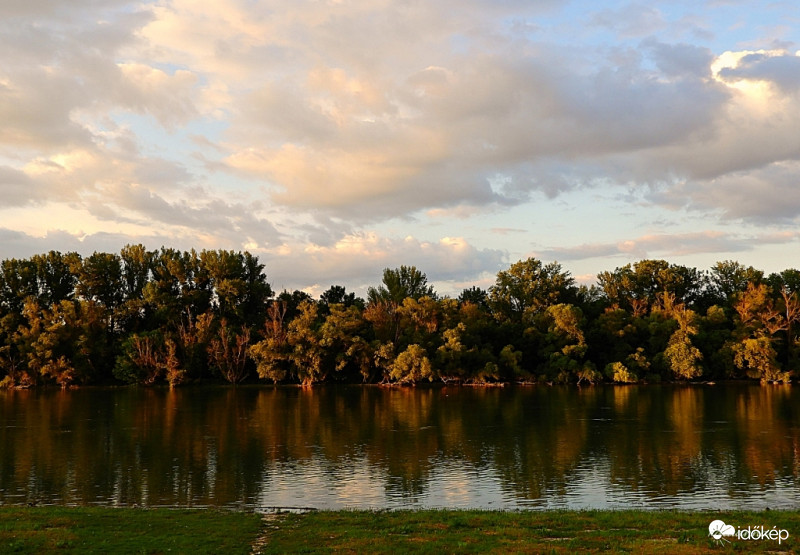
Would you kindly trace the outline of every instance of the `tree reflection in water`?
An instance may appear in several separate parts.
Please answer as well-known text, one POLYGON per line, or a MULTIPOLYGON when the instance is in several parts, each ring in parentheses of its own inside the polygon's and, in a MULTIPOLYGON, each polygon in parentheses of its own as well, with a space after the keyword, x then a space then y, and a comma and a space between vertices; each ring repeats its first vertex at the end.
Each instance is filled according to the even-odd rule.
POLYGON ((710 386, 634 386, 475 388, 464 387, 396 388, 364 386, 149 389, 85 389, 70 391, 0 391, 0 503, 38 503, 170 506, 224 506, 243 507, 296 504, 329 508, 348 507, 446 506, 495 508, 644 506, 649 508, 800 507, 800 491, 797 482, 800 459, 800 393, 789 386, 727 385, 710 386))

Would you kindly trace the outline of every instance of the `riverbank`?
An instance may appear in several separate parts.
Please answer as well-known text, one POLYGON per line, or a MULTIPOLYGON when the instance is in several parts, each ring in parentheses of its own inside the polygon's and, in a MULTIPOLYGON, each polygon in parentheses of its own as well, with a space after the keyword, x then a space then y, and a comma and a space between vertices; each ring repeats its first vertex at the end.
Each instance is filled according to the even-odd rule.
POLYGON ((514 512, 459 510, 383 511, 313 511, 302 513, 275 513, 263 515, 231 511, 116 508, 14 507, 0 507, 0 553, 194 553, 267 553, 334 552, 379 553, 422 552, 473 553, 477 552, 562 553, 588 552, 711 553, 745 550, 750 553, 797 552, 800 542, 800 511, 729 512, 629 511, 546 511, 514 512), (738 533, 716 542, 709 534, 709 523, 719 520, 734 527, 738 533), (749 539, 764 534, 768 538, 749 539))

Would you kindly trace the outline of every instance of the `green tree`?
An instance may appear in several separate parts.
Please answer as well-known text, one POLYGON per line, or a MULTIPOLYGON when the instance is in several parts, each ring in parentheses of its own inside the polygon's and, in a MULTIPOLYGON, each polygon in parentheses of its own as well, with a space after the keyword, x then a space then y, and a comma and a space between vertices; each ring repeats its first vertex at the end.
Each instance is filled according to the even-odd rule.
POLYGON ((397 356, 391 367, 390 374, 390 378, 400 383, 417 383, 425 379, 432 381, 434 376, 432 366, 425 349, 419 345, 411 344, 397 356))
POLYGON ((21 314, 22 308, 27 298, 39 299, 39 285, 36 266, 32 261, 24 259, 12 259, 3 260, 0 264, 0 308, 5 313, 21 314))
POLYGON ((374 370, 373 359, 373 354, 367 339, 368 330, 360 308, 356 305, 332 304, 320 330, 320 345, 324 350, 327 359, 331 359, 336 374, 346 377, 357 376, 365 382, 371 378, 374 370))
POLYGON ((321 323, 319 318, 317 305, 312 299, 301 304, 298 308, 298 315, 289 323, 288 328, 287 340, 290 347, 290 358, 293 369, 293 373, 302 385, 309 385, 324 381, 332 367, 326 364, 326 352, 322 345, 321 323))
POLYGON ((488 309, 489 305, 488 303, 489 297, 487 291, 476 286, 471 286, 473 287, 463 289, 459 295, 457 301, 462 304, 467 303, 471 303, 484 310, 488 309))
POLYGON ((700 362, 703 357, 699 349, 693 345, 691 337, 698 334, 698 319, 697 314, 683 303, 677 302, 675 295, 666 291, 660 295, 658 304, 654 309, 651 318, 662 314, 664 318, 677 323, 677 329, 671 334, 666 347, 661 355, 665 360, 673 377, 680 379, 693 379, 699 377, 703 371, 700 362))
POLYGON ((113 372, 116 378, 127 383, 147 385, 152 385, 162 378, 166 367, 165 360, 164 338, 158 330, 140 333, 134 333, 127 337, 122 345, 122 353, 118 356, 113 372))
POLYGON ((346 308, 354 306, 363 309, 365 305, 364 299, 356 297, 355 293, 347 293, 345 287, 336 285, 331 285, 329 289, 322 293, 319 300, 320 308, 325 314, 329 313, 331 305, 342 305, 346 308))
POLYGON ((788 381, 792 372, 782 371, 777 361, 777 353, 775 347, 775 335, 788 327, 788 322, 776 308, 769 286, 764 283, 757 284, 750 282, 745 290, 735 295, 736 301, 734 309, 738 317, 737 327, 730 347, 734 357, 734 363, 737 368, 746 372, 747 376, 765 381, 788 381))
POLYGON ((277 296, 277 300, 283 305, 287 322, 292 320, 300 313, 300 307, 303 303, 312 302, 313 300, 309 294, 303 291, 299 290, 290 291, 284 290, 277 296))
POLYGON ((204 250, 200 254, 200 265, 209 276, 217 315, 227 321, 248 325, 255 324, 265 309, 266 302, 273 294, 264 272, 264 265, 259 263, 257 258, 248 253, 221 250, 213 251, 204 250))
POLYGON ((162 248, 160 252, 154 256, 151 273, 152 278, 143 288, 143 297, 154 312, 156 324, 174 330, 187 315, 198 315, 208 312, 211 308, 212 291, 210 278, 207 271, 201 266, 199 254, 194 251, 182 252, 172 249, 162 248))
POLYGON ((638 376, 625 365, 621 362, 617 361, 618 362, 610 363, 606 366, 605 371, 606 376, 612 381, 616 383, 636 383, 638 380, 638 376))
POLYGON ((584 381, 596 381, 597 376, 593 371, 593 365, 584 359, 587 352, 587 346, 583 330, 584 322, 582 311, 576 306, 569 304, 558 304, 550 306, 540 318, 540 325, 543 329, 543 344, 539 354, 540 362, 539 371, 549 379, 561 383, 576 381, 580 378, 584 381))
POLYGON ((576 293, 574 280, 568 272, 563 270, 556 261, 545 265, 534 257, 514 264, 508 270, 497 273, 496 284, 489 289, 489 305, 498 320, 523 321, 531 322, 536 314, 543 312, 548 306, 571 301, 576 293))
POLYGON ((147 251, 143 245, 127 245, 120 251, 120 260, 122 267, 121 273, 123 290, 123 300, 117 310, 117 318, 121 323, 122 332, 126 334, 137 331, 147 326, 146 320, 148 305, 145 300, 144 293, 145 287, 151 280, 151 274, 156 254, 155 252, 147 251))
POLYGON ((763 334, 758 334, 753 337, 748 337, 738 342, 733 345, 734 361, 737 367, 746 371, 748 377, 759 379, 763 382, 772 381, 778 381, 787 382, 790 378, 790 373, 781 371, 776 359, 776 354, 770 338, 763 334))
POLYGON ((404 266, 394 269, 385 268, 383 272, 382 284, 376 288, 372 287, 368 288, 368 302, 372 304, 380 302, 393 302, 399 305, 407 298, 418 299, 425 296, 432 298, 436 297, 433 287, 428 285, 427 276, 414 266, 404 266))
POLYGON ((677 302, 689 305, 697 301, 705 284, 704 278, 698 270, 684 266, 671 264, 663 260, 644 260, 617 268, 612 272, 603 272, 598 275, 598 282, 609 302, 614 307, 631 311, 635 317, 645 316, 656 303, 660 294, 667 293, 673 296, 677 302))
POLYGON ((500 349, 495 349, 494 342, 499 340, 497 336, 498 325, 485 310, 480 309, 478 305, 465 301, 459 304, 456 315, 445 317, 441 337, 441 344, 437 347, 435 360, 441 379, 446 382, 450 381, 482 383, 501 380, 501 371, 508 376, 517 377, 519 368, 518 362, 515 358, 512 364, 501 369, 497 354, 500 349))
POLYGON ((38 301, 44 306, 50 306, 65 300, 72 300, 75 291, 76 277, 70 269, 81 257, 76 253, 68 253, 64 255, 56 251, 51 251, 45 255, 34 255, 31 260, 36 269, 38 285, 38 301))
POLYGON ((764 276, 763 272, 750 266, 745 266, 735 261, 727 260, 718 262, 711 268, 705 293, 707 306, 718 305, 729 310, 736 301, 736 296, 747 290, 749 285, 757 286, 763 282, 764 276))

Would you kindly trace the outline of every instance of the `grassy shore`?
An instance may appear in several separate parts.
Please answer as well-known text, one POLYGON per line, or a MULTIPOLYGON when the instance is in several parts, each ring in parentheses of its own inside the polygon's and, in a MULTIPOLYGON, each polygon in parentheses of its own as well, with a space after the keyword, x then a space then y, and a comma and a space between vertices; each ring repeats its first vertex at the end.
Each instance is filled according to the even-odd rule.
POLYGON ((34 554, 55 552, 60 553, 146 554, 165 553, 199 554, 203 553, 248 554, 263 528, 262 516, 251 513, 208 510, 192 510, 43 507, 39 508, 0 507, 0 553, 34 554))
POLYGON ((552 553, 621 552, 646 553, 793 553, 800 547, 800 511, 734 512, 606 511, 493 512, 489 511, 323 511, 300 514, 259 514, 200 510, 0 507, 0 553, 210 553, 290 553, 333 552, 368 553, 552 553), (789 539, 752 541, 734 537, 720 545, 707 535, 709 523, 718 519, 739 529, 788 530, 789 539))

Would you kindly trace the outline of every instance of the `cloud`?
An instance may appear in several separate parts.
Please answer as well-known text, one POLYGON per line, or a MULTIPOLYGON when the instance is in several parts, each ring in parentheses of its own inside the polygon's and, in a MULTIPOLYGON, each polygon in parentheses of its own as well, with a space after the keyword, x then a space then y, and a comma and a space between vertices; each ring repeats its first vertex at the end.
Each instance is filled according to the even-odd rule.
POLYGON ((605 9, 595 13, 589 18, 592 24, 603 27, 615 32, 621 37, 642 37, 650 35, 667 25, 662 13, 656 8, 639 3, 631 3, 617 10, 605 9))
POLYGON ((120 106, 129 108, 133 111, 151 115, 164 126, 171 128, 178 124, 186 123, 200 114, 192 99, 192 90, 197 84, 198 78, 194 73, 184 70, 176 70, 170 74, 162 70, 140 63, 122 63, 118 66, 121 73, 119 89, 115 99, 120 106))
POLYGON ((648 39, 642 42, 642 46, 650 51, 653 61, 664 76, 675 78, 688 76, 699 77, 710 77, 711 73, 710 67, 714 60, 712 52, 707 48, 684 43, 676 44, 668 44, 659 42, 653 39, 648 39))
POLYGON ((367 287, 380 283, 382 269, 386 267, 394 268, 403 265, 413 265, 425 273, 431 282, 445 282, 476 277, 488 272, 493 275, 502 268, 505 258, 504 251, 492 249, 478 249, 459 237, 445 237, 437 241, 424 241, 410 236, 403 238, 385 238, 373 233, 363 233, 346 236, 329 247, 312 244, 286 245, 281 248, 265 252, 261 256, 274 285, 279 288, 324 288, 332 284, 344 284, 363 293, 367 287))
POLYGON ((695 181, 682 183, 662 193, 656 193, 651 197, 654 201, 666 204, 684 204, 690 208, 702 211, 716 211, 729 220, 745 220, 762 224, 771 223, 792 224, 800 220, 800 187, 798 187, 797 175, 800 170, 800 161, 791 161, 771 164, 765 167, 745 172, 734 173, 718 178, 705 181, 695 181))
MULTIPOLYGON (((308 272, 287 271, 286 278, 310 283, 310 276, 353 276, 410 258, 430 265, 444 282, 470 272, 469 256, 490 276, 503 253, 473 246, 372 237, 368 231, 389 220, 458 238, 467 219, 479 220, 520 252, 526 249, 524 212, 554 209, 553 199, 592 188, 605 198, 625 198, 681 213, 688 219, 754 223, 777 232, 798 222, 800 203, 796 181, 800 152, 799 56, 785 49, 742 50, 753 31, 744 26, 721 47, 724 32, 702 7, 687 11, 663 4, 629 4, 613 10, 582 5, 565 6, 563 2, 487 1, 413 3, 376 0, 355 3, 314 1, 182 0, 136 3, 122 0, 30 1, 9 0, 0 4, 0 216, 20 230, 73 244, 65 233, 99 243, 136 237, 235 246, 244 244, 308 272), (367 249, 362 256, 348 254, 348 240, 367 249), (43 215, 65 214, 53 223, 43 215)), ((704 222, 671 234, 545 251, 552 258, 692 252, 751 248, 749 237, 706 235, 704 222)))
POLYGON ((800 240, 800 234, 792 232, 785 232, 773 234, 737 235, 716 231, 705 231, 705 232, 650 234, 633 239, 610 243, 588 243, 571 247, 564 247, 545 249, 536 252, 535 256, 548 260, 570 261, 617 256, 623 256, 633 260, 668 257, 680 257, 688 255, 745 252, 770 244, 782 244, 800 240))
POLYGON ((734 67, 723 67, 718 74, 721 79, 730 82, 735 82, 743 80, 754 81, 764 81, 772 83, 779 87, 784 93, 797 95, 800 85, 800 55, 777 52, 760 51, 746 54, 739 59, 739 63, 734 67))
MULTIPOLYGON (((796 56, 750 52, 721 63, 707 47, 684 43, 665 43, 652 36, 665 25, 665 16, 654 8, 632 4, 618 11, 601 10, 588 18, 593 24, 612 28, 621 35, 643 37, 638 48, 588 49, 539 40, 538 26, 507 25, 510 16, 520 23, 557 8, 557 3, 473 2, 454 12, 441 5, 405 5, 384 0, 357 4, 300 2, 279 7, 267 2, 173 0, 130 10, 124 2, 84 2, 72 10, 47 12, 43 3, 9 8, 35 22, 32 39, 12 28, 4 44, 22 57, 0 84, 1 143, 56 153, 106 146, 110 133, 120 135, 124 113, 146 114, 170 131, 208 117, 225 123, 220 138, 204 138, 224 163, 207 167, 263 184, 271 203, 326 218, 337 217, 359 225, 414 213, 521 204, 540 191, 549 199, 576 188, 608 184, 661 184, 718 177, 783 161, 796 155, 796 123, 796 56), (740 83, 765 81, 776 84, 762 102, 740 83), (100 23, 83 18, 95 8, 104 16, 100 23), (787 116, 787 121, 764 121, 764 113, 787 116), (752 136, 764 138, 764 147, 752 148, 752 136)), ((153 167, 142 155, 123 163, 153 167)), ((138 145, 149 138, 139 135, 131 140, 138 145)))
POLYGON ((114 59, 123 49, 136 43, 135 31, 148 20, 148 12, 129 8, 128 2, 110 1, 76 2, 57 6, 52 2, 4 2, 0 14, 5 10, 8 17, 0 17, 0 49, 3 53, 0 75, 0 118, 5 122, 0 132, 0 144, 23 149, 41 149, 46 153, 60 148, 89 147, 94 133, 79 120, 80 113, 101 113, 114 105, 113 96, 119 89, 120 73, 114 59))
POLYGON ((320 210, 357 221, 465 205, 515 204, 526 201, 531 191, 544 191, 549 197, 583 184, 581 164, 593 164, 598 156, 639 153, 642 149, 667 147, 707 130, 724 108, 727 97, 724 87, 708 79, 711 54, 706 50, 651 44, 662 65, 669 67, 669 80, 659 80, 636 66, 628 68, 600 67, 586 75, 574 73, 557 59, 558 51, 539 45, 537 56, 509 56, 503 48, 474 58, 450 52, 444 65, 427 65, 408 74, 365 76, 355 68, 322 73, 312 66, 305 75, 293 75, 253 92, 241 106, 228 136, 233 153, 226 159, 229 167, 273 184, 272 200, 287 206, 320 210), (497 191, 492 189, 492 180, 501 175, 505 185, 497 191))
POLYGON ((24 206, 32 202, 38 198, 40 200, 45 196, 37 193, 32 181, 25 173, 16 169, 5 166, 0 166, 0 196, 3 200, 3 204, 7 207, 12 206, 24 206))
POLYGON ((19 231, 4 228, 0 228, 0 255, 2 259, 15 258, 27 258, 37 254, 46 253, 52 250, 57 250, 63 253, 70 252, 77 252, 85 256, 89 255, 95 252, 119 252, 120 248, 127 244, 144 244, 151 250, 159 249, 161 245, 176 246, 176 241, 174 237, 170 237, 168 241, 166 236, 151 235, 131 235, 100 232, 88 235, 71 233, 63 230, 52 230, 40 237, 35 236, 19 231))

